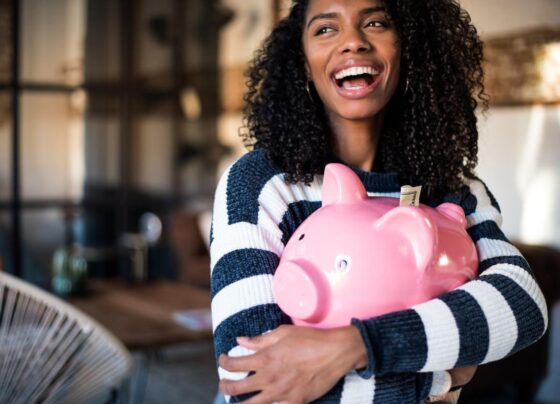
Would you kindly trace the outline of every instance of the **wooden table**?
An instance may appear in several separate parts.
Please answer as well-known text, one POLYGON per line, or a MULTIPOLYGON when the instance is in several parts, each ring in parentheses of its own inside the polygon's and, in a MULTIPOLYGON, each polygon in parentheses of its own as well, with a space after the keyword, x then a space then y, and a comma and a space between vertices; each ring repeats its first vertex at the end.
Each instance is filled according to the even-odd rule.
POLYGON ((168 345, 211 338, 211 331, 193 331, 179 325, 172 318, 173 313, 178 310, 210 308, 210 291, 180 283, 165 281, 157 281, 145 283, 131 284, 122 281, 112 280, 92 280, 89 284, 90 291, 86 296, 69 298, 69 302, 89 315, 104 326, 117 337, 129 350, 154 350, 168 345))

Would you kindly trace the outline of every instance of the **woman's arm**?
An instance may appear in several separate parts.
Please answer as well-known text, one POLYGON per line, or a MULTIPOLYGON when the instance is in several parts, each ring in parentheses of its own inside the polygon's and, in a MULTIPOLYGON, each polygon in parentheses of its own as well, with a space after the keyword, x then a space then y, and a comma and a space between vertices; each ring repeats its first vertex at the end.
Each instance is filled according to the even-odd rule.
MULTIPOLYGON (((282 359, 268 363, 266 370, 251 364, 239 367, 227 366, 227 357, 245 361, 254 357, 252 347, 244 347, 238 343, 237 337, 272 336, 281 336, 283 329, 278 326, 292 322, 275 303, 272 292, 272 277, 277 267, 290 227, 298 226, 293 220, 298 214, 290 214, 290 208, 298 210, 301 220, 319 206, 320 188, 318 183, 313 187, 290 187, 286 185, 281 174, 272 169, 255 153, 251 153, 235 164, 224 174, 218 185, 215 199, 211 240, 212 308, 215 348, 216 356, 221 358, 218 369, 222 390, 235 401, 247 398, 249 393, 262 390, 261 386, 253 384, 249 389, 228 388, 227 380, 255 381, 280 372, 285 375, 297 367, 285 366, 282 359), (257 373, 247 378, 249 372, 257 373)), ((319 397, 328 391, 353 366, 342 363, 349 357, 341 354, 336 358, 330 358, 336 364, 327 375, 323 374, 319 379, 321 385, 319 397)), ((305 341, 288 338, 292 343, 304 345, 305 341)), ((308 334, 327 334, 309 328, 308 334)), ((348 341, 337 338, 331 346, 337 341, 348 346, 348 341)), ((325 343, 324 351, 331 352, 325 343)), ((356 338, 361 343, 359 333, 356 338)), ((319 353, 318 357, 326 357, 319 353)))
POLYGON ((363 379, 350 369, 365 365, 364 347, 357 328, 350 326, 342 330, 318 330, 299 327, 277 327, 290 322, 273 301, 271 282, 285 243, 293 231, 311 212, 320 206, 320 183, 310 186, 287 186, 280 174, 271 170, 257 160, 258 155, 252 152, 226 172, 220 181, 216 192, 211 240, 212 304, 215 349, 222 388, 235 402, 248 397, 247 393, 283 385, 281 380, 296 379, 292 390, 306 393, 313 392, 312 398, 321 397, 321 401, 349 403, 375 401, 384 403, 399 402, 417 402, 427 397, 432 381, 431 373, 402 375, 363 379), (312 378, 314 388, 301 374, 301 365, 306 363, 313 366, 308 376, 312 378), (238 341, 237 337, 261 336, 255 341, 262 341, 261 345, 238 341), (261 375, 247 377, 250 371, 261 375), (268 381, 263 388, 259 378, 268 381), (276 382, 270 382, 269 377, 275 377, 276 382), (361 363, 355 354, 360 353, 361 363), (257 349, 259 354, 250 355, 257 349))
MULTIPOLYGON (((211 264, 211 287, 213 328, 216 359, 223 353, 234 357, 252 353, 239 345, 235 339, 239 336, 257 336, 272 330, 283 324, 289 323, 289 319, 274 303, 272 292, 272 277, 279 260, 283 247, 280 237, 271 233, 259 212, 258 195, 251 194, 242 174, 243 162, 238 162, 226 171, 219 182, 215 196, 210 246, 211 264)), ((225 378, 235 380, 247 377, 247 372, 231 373, 218 366, 219 379, 225 378)), ((258 177, 265 182, 274 173, 264 173, 258 177)), ((253 184, 258 193, 260 184, 253 184)))
POLYGON ((482 181, 472 179, 459 201, 465 211, 468 223, 468 231, 476 244, 480 262, 478 278, 438 298, 416 306, 408 310, 392 313, 364 321, 353 320, 353 324, 359 328, 368 352, 368 365, 363 375, 380 375, 397 372, 425 371, 435 371, 481 364, 501 359, 522 349, 539 339, 547 328, 547 310, 543 296, 526 261, 500 230, 501 216, 497 203, 482 181))
MULTIPOLYGON (((353 322, 361 334, 363 343, 367 349, 367 367, 359 372, 361 376, 367 378, 376 375, 376 384, 381 384, 386 378, 380 376, 398 373, 403 387, 406 380, 404 373, 437 371, 433 377, 415 385, 409 385, 400 392, 417 390, 417 398, 426 397, 426 386, 434 396, 445 393, 453 382, 443 370, 480 364, 500 359, 525 347, 537 340, 545 331, 547 323, 547 312, 543 297, 526 262, 515 248, 507 240, 499 228, 501 218, 497 204, 482 182, 477 180, 471 182, 467 191, 460 198, 448 200, 463 205, 468 221, 470 235, 476 243, 480 260, 479 277, 459 288, 438 298, 406 310, 388 314, 368 320, 353 322)), ((293 347, 290 353, 282 351, 285 340, 264 337, 270 341, 274 351, 267 352, 269 345, 244 344, 263 351, 265 355, 254 355, 250 367, 261 366, 272 358, 294 366, 301 354, 310 349, 303 344, 293 347), (279 357, 275 355, 280 352, 285 352, 279 357)), ((229 366, 239 366, 234 360, 224 362, 229 366)), ((374 396, 382 402, 390 402, 386 397, 374 396)), ((300 330, 294 329, 289 332, 297 334, 300 330)), ((316 363, 321 363, 322 358, 316 357, 316 363)), ((320 344, 321 338, 317 338, 316 344, 320 344)), ((240 369, 248 365, 242 362, 240 369)))
MULTIPOLYGON (((277 267, 284 244, 295 229, 309 214, 320 206, 320 183, 304 186, 286 185, 281 174, 263 165, 256 152, 251 152, 234 165, 221 179, 216 194, 211 241, 212 307, 216 358, 221 358, 218 369, 222 388, 227 393, 237 395, 259 390, 258 378, 246 377, 250 371, 261 373, 262 378, 277 377, 278 383, 268 383, 267 387, 280 385, 280 380, 300 374, 302 359, 308 358, 314 370, 310 375, 317 384, 313 391, 321 396, 321 401, 354 403, 358 399, 362 402, 417 402, 427 397, 434 379, 430 373, 393 375, 381 378, 362 378, 352 369, 363 365, 356 356, 364 346, 357 328, 353 327, 333 331, 308 330, 298 327, 276 327, 290 322, 274 302, 271 285, 272 275, 277 267), (275 346, 258 347, 259 355, 250 355, 257 347, 246 343, 238 344, 237 337, 262 336, 263 341, 276 340, 275 346), (271 360, 285 371, 279 373, 266 364, 271 360), (298 340, 297 347, 289 344, 298 340), (282 334, 281 341, 275 338, 282 334), (287 351, 283 345, 291 346, 287 351), (318 338, 310 338, 311 333, 318 338), (295 338, 288 338, 293 333, 295 338)), ((309 391, 310 386, 304 377, 295 377, 302 387, 300 391, 309 391)), ((246 398, 245 394, 241 397, 233 397, 232 402, 246 398)))
MULTIPOLYGON (((322 396, 334 386, 349 372, 357 367, 365 366, 367 358, 360 335, 354 327, 350 326, 327 330, 288 325, 284 325, 265 335, 252 338, 238 338, 241 345, 257 353, 240 358, 220 357, 220 365, 225 369, 242 371, 248 369, 255 370, 255 374, 242 381, 233 382, 225 380, 220 381, 220 389, 230 396, 253 391, 261 391, 258 395, 249 400, 247 404, 279 401, 292 403, 309 402, 322 396)), ((338 402, 342 398, 332 391, 333 401, 338 402)), ((366 402, 367 394, 357 397, 362 402, 366 402)))

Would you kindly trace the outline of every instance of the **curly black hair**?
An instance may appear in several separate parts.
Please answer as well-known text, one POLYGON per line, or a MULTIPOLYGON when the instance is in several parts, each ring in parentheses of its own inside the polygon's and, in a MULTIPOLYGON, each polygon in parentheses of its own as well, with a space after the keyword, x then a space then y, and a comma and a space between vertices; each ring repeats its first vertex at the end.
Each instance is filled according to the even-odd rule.
MULTIPOLYGON (((477 163, 478 141, 476 110, 478 106, 488 107, 488 99, 484 92, 482 62, 483 58, 482 43, 468 15, 455 0, 384 0, 384 6, 389 18, 395 25, 398 32, 401 49, 401 70, 398 88, 386 107, 384 123, 375 162, 375 170, 397 172, 402 181, 414 185, 422 185, 426 197, 435 198, 460 189, 465 179, 472 177, 477 163)), ((324 108, 318 97, 310 97, 306 90, 307 78, 304 66, 305 58, 303 51, 302 36, 308 0, 294 0, 289 15, 278 24, 255 55, 248 68, 248 90, 245 95, 245 124, 240 133, 247 147, 265 149, 271 161, 285 171, 287 181, 310 183, 314 174, 321 174, 326 163, 333 160, 331 133, 324 108)))

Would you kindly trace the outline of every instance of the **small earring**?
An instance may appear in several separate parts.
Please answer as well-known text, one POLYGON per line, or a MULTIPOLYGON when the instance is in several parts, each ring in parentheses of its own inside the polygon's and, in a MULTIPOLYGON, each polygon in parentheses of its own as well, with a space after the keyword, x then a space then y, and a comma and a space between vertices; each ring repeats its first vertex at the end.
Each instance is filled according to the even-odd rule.
POLYGON ((409 91, 409 79, 407 78, 405 82, 405 87, 404 94, 407 94, 409 91))
POLYGON ((311 93, 310 84, 313 81, 309 80, 306 83, 306 91, 308 95, 310 100, 313 102, 315 102, 315 101, 311 93))

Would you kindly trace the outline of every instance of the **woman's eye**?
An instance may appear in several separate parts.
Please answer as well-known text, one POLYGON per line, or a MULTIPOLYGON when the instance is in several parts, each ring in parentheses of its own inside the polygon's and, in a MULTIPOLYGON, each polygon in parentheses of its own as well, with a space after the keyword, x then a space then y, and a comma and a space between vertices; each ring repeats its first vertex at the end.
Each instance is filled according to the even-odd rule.
POLYGON ((371 20, 373 21, 369 21, 366 25, 366 27, 382 28, 386 28, 388 25, 385 21, 375 20, 371 20))
POLYGON ((315 35, 320 35, 328 33, 333 31, 335 30, 331 27, 327 27, 329 26, 325 27, 321 27, 316 31, 315 35))

